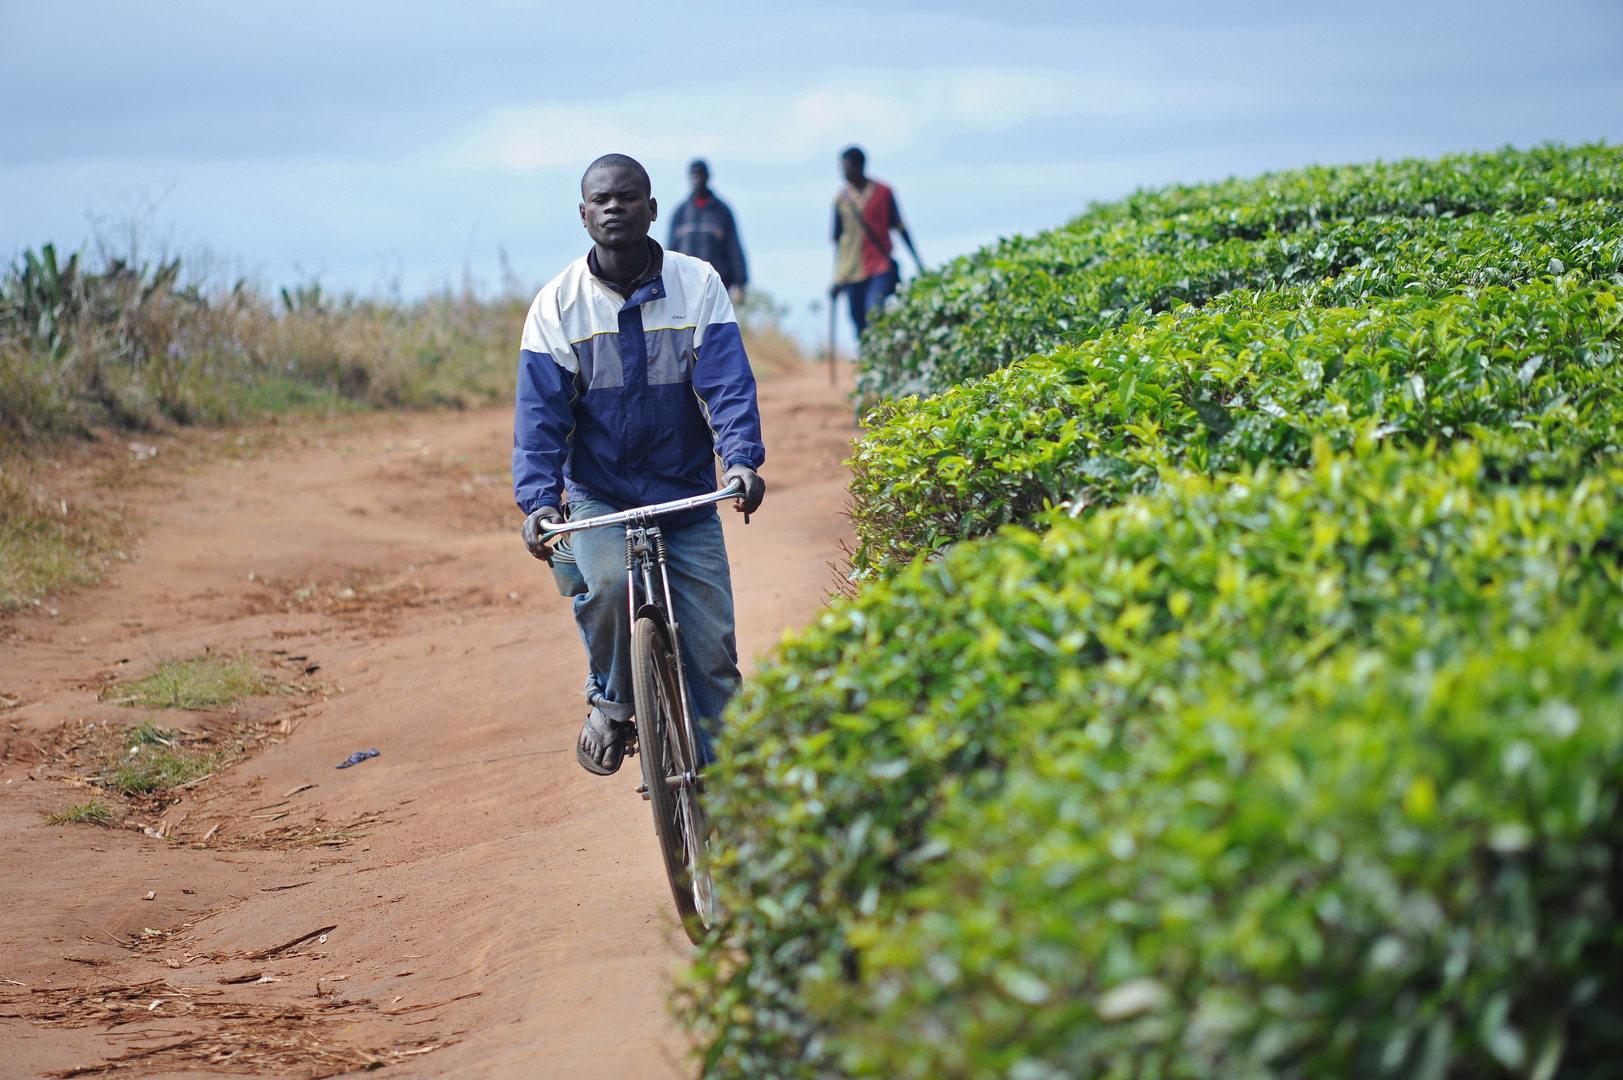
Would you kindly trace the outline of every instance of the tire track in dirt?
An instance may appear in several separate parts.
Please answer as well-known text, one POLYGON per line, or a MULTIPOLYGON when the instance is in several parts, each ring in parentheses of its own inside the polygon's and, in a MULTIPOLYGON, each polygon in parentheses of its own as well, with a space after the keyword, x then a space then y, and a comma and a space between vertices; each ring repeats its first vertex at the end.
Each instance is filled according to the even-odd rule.
MULTIPOLYGON (((346 1052, 369 1054, 399 1076, 574 1077, 683 1075, 682 1042, 665 1015, 664 988, 686 946, 674 924, 645 804, 633 794, 635 762, 607 781, 585 775, 572 758, 585 662, 565 601, 520 546, 506 481, 511 413, 492 411, 372 418, 348 431, 288 436, 252 460, 224 461, 130 493, 127 501, 149 521, 136 561, 57 608, 0 621, 0 697, 19 703, 0 711, 0 911, 0 1050, 7 1075, 37 1075, 194 1040, 195 1056, 177 1048, 140 1059, 121 1075, 160 1075, 179 1067, 327 1076, 346 1052), (161 716, 187 730, 248 722, 266 748, 139 822, 168 840, 129 829, 40 826, 40 816, 86 794, 62 781, 65 726, 145 717, 97 698, 109 678, 204 648, 258 656, 272 674, 303 689, 242 702, 236 715, 161 716), (292 1049, 260 1059, 217 1038, 233 1007, 292 1049), (355 750, 376 747, 381 756, 342 772, 332 766, 355 750), (266 950, 330 924, 329 932, 264 956, 266 950), (47 998, 58 1018, 40 1019, 47 998)), ((748 527, 724 507, 744 654, 754 655, 820 610, 846 528, 843 459, 854 429, 842 398, 813 371, 761 381, 770 496, 748 527)))

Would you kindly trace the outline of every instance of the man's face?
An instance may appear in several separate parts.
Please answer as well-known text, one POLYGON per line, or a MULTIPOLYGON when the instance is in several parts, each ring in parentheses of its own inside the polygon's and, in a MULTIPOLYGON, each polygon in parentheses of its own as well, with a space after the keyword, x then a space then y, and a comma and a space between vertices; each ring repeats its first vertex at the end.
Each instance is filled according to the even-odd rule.
POLYGON ((842 158, 842 174, 846 181, 854 185, 863 179, 864 173, 864 161, 853 156, 842 158))
POLYGON ((636 170, 625 166, 606 166, 589 172, 582 183, 581 218, 593 242, 609 250, 627 250, 645 242, 653 221, 657 219, 657 203, 646 190, 643 180, 636 170))
POLYGON ((703 191, 707 189, 709 176, 707 168, 701 165, 691 169, 689 174, 690 184, 693 191, 703 191))

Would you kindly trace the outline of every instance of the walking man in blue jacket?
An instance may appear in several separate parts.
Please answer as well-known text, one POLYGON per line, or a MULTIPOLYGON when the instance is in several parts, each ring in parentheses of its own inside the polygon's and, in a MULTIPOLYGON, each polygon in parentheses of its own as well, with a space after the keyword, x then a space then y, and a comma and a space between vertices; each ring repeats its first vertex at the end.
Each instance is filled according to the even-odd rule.
MULTIPOLYGON (((648 235, 658 213, 647 172, 629 156, 610 154, 595 160, 582 177, 581 220, 594 244, 540 291, 525 318, 517 383, 512 473, 517 504, 527 515, 521 534, 530 553, 552 563, 561 590, 574 596, 573 611, 588 657, 587 696, 590 708, 577 741, 576 758, 590 772, 606 776, 619 769, 633 724, 624 529, 606 527, 573 534, 568 545, 578 576, 539 535, 547 525, 715 491, 717 458, 744 489, 734 508, 752 514, 761 503, 766 487, 757 472, 765 459, 754 380, 728 293, 717 270, 701 259, 663 249, 648 235)), ((713 504, 660 518, 669 551, 667 568, 693 704, 705 727, 713 727, 739 681, 729 566, 720 521, 713 504)))
POLYGON ((695 159, 689 166, 691 196, 679 205, 672 218, 668 249, 703 259, 715 268, 734 303, 741 301, 748 274, 735 220, 730 208, 707 187, 710 176, 707 162, 695 159))

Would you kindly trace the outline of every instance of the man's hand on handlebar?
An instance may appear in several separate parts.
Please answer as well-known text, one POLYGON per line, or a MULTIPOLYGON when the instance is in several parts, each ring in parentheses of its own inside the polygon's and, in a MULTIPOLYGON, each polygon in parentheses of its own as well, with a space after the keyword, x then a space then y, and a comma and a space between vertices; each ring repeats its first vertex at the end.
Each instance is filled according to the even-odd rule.
POLYGON ((724 474, 722 482, 724 487, 736 479, 742 484, 742 493, 739 499, 735 501, 735 510, 748 515, 754 513, 759 507, 764 497, 766 486, 764 481, 753 468, 741 463, 729 467, 724 474))
POLYGON ((549 545, 542 540, 541 533, 546 527, 564 524, 565 520, 559 508, 549 505, 538 508, 529 515, 521 526, 521 536, 527 549, 535 558, 551 562, 552 551, 549 545))

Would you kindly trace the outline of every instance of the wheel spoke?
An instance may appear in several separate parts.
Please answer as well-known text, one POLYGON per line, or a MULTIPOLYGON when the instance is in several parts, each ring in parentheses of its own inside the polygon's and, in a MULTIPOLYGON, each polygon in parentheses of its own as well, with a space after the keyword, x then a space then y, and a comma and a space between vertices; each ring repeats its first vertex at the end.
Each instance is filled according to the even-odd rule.
POLYGON ((708 867, 704 817, 696 786, 697 750, 688 739, 674 657, 660 625, 646 617, 635 624, 633 638, 633 683, 637 721, 643 744, 642 761, 656 830, 677 909, 690 938, 697 943, 716 915, 708 867))
POLYGON ((666 653, 660 683, 661 691, 667 702, 678 702, 665 708, 668 743, 672 750, 672 773, 687 777, 677 790, 678 827, 682 840, 684 861, 695 906, 701 922, 707 926, 714 916, 705 845, 703 812, 698 803, 698 794, 692 777, 696 776, 698 760, 697 747, 689 745, 674 682, 671 655, 666 653))

